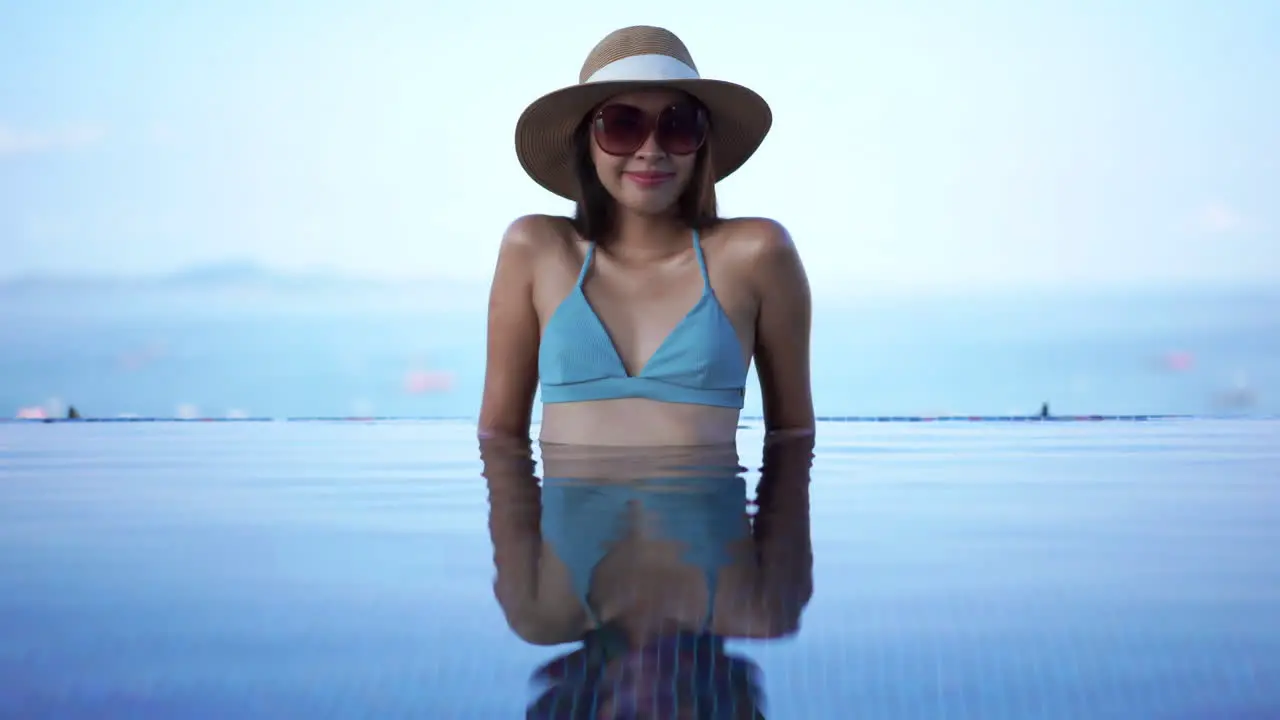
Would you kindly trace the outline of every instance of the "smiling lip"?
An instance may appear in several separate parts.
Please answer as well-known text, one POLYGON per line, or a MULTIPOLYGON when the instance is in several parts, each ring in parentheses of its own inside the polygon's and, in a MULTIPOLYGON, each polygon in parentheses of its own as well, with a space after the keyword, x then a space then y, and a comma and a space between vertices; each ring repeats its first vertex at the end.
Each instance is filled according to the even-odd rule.
POLYGON ((624 174, 633 182, 643 187, 656 187, 668 181, 674 177, 674 173, 652 172, 628 172, 624 174))

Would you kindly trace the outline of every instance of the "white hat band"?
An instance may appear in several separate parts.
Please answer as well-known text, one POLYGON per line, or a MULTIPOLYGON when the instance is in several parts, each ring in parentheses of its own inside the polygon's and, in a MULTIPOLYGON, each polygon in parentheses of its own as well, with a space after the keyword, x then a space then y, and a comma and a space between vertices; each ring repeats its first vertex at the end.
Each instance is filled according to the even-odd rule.
POLYGON ((586 83, 622 81, 636 81, 657 82, 675 80, 694 80, 700 77, 697 71, 679 60, 670 56, 661 54, 642 54, 622 58, 603 66, 586 79, 586 83))

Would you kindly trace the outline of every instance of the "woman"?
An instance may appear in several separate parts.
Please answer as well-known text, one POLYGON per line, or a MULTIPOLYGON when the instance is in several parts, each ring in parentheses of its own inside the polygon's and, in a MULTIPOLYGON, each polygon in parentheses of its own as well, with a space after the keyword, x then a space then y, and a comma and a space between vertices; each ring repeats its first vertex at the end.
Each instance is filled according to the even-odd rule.
POLYGON ((587 57, 578 84, 546 95, 528 107, 517 124, 516 143, 521 166, 543 187, 576 203, 574 218, 529 215, 512 222, 502 241, 490 298, 486 376, 480 416, 480 434, 528 437, 535 392, 541 381, 543 408, 540 439, 545 442, 599 445, 694 445, 733 442, 743 404, 748 366, 754 358, 761 387, 766 426, 770 432, 811 433, 814 425, 809 375, 810 296, 804 269, 788 234, 779 223, 759 218, 722 219, 717 216, 714 184, 740 167, 761 144, 772 122, 768 105, 756 93, 732 83, 701 79, 685 45, 667 29, 631 26, 608 35, 587 57))

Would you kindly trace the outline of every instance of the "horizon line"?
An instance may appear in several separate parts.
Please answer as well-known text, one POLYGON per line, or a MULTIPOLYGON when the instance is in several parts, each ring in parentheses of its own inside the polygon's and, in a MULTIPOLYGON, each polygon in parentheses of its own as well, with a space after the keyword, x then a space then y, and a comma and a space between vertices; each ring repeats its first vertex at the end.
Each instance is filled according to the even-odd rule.
MULTIPOLYGON (((1023 415, 974 415, 960 414, 934 415, 824 415, 814 418, 817 423, 950 423, 977 422, 1010 423, 1098 422, 1141 422, 1171 420, 1275 420, 1280 418, 1276 415, 1220 414, 1166 414, 1158 413, 1118 414, 1023 415)), ((149 423, 262 423, 285 422, 291 423, 326 422, 445 422, 474 421, 473 416, 366 416, 196 417, 140 416, 29 418, 0 418, 0 424, 149 423)), ((742 421, 763 422, 763 417, 745 416, 742 421)), ((752 429, 741 425, 738 429, 752 429)))

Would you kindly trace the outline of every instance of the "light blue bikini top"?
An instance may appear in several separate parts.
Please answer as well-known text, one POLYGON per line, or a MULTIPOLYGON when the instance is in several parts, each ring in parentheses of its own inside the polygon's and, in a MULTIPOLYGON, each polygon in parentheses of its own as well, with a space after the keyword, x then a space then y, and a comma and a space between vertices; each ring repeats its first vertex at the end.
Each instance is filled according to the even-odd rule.
POLYGON ((590 243, 575 287, 548 320, 542 334, 538 362, 543 404, 627 398, 643 398, 666 402, 742 409, 748 368, 738 336, 711 288, 705 258, 697 232, 693 231, 693 246, 702 276, 704 290, 699 300, 667 337, 637 375, 629 375, 607 330, 590 304, 583 290, 596 246, 590 243))

